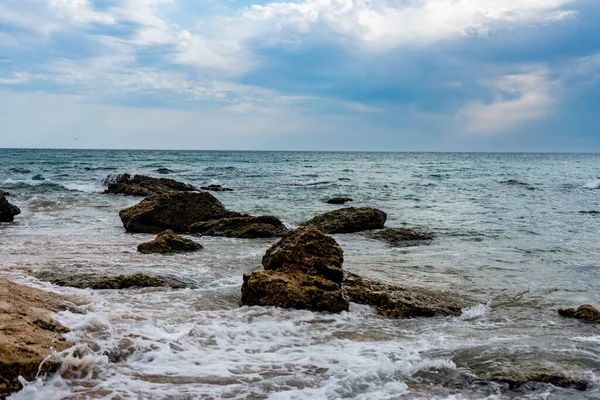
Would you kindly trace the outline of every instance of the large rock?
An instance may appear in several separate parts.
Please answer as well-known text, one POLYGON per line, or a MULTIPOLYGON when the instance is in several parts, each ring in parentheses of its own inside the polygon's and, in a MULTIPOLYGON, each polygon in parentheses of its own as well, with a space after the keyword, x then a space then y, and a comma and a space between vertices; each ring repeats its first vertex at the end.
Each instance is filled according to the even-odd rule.
POLYGON ((303 223, 304 226, 313 226, 325 233, 331 234, 336 233, 350 233, 383 228, 388 215, 380 210, 372 208, 364 208, 348 207, 328 212, 303 223))
POLYGON ((420 288, 396 286, 361 277, 360 276, 346 271, 343 285, 345 294, 351 302, 368 305, 376 307, 378 313, 389 318, 403 318, 449 316, 458 316, 462 314, 462 309, 472 304, 453 293, 444 293, 420 288))
POLYGON ((167 178, 157 178, 140 175, 136 175, 132 176, 126 173, 124 174, 107 178, 108 187, 105 193, 114 194, 120 194, 136 196, 147 196, 172 192, 184 192, 197 191, 198 189, 191 185, 180 182, 167 178))
MULTIPOLYGON (((65 301, 57 295, 32 288, 16 284, 5 279, 0 279, 0 399, 21 389, 21 385, 18 379, 19 375, 31 382, 35 379, 42 361, 52 354, 52 350, 61 351, 71 346, 65 342, 63 336, 68 330, 55 321, 51 316, 55 312, 69 308, 65 301)), ((58 368, 59 364, 57 360, 51 358, 45 362, 41 371, 41 376, 58 368)))
POLYGON ((154 240, 140 244, 137 248, 138 251, 145 254, 154 253, 174 253, 191 252, 199 250, 203 248, 202 245, 189 239, 184 238, 176 234, 171 230, 166 230, 158 234, 158 235, 154 240))
POLYGON ((261 216, 257 217, 249 216, 239 216, 241 217, 225 218, 192 224, 189 229, 190 233, 195 233, 207 236, 220 236, 236 238, 261 238, 280 237, 289 231, 279 219, 273 216, 261 216))
POLYGON ((101 289, 122 289, 152 287, 168 287, 176 289, 191 287, 187 283, 171 277, 150 275, 143 273, 139 273, 124 275, 109 276, 97 274, 70 274, 58 273, 51 271, 41 271, 35 274, 38 279, 52 283, 59 286, 65 286, 78 288, 101 289))
POLYGON ((373 239, 384 241, 393 246, 400 247, 415 245, 420 244, 420 242, 432 240, 431 236, 426 234, 417 232, 413 230, 404 228, 384 228, 386 229, 368 231, 364 232, 363 235, 373 239))
POLYGON ((249 305, 274 306, 288 308, 306 309, 316 311, 340 312, 348 309, 349 304, 342 291, 341 284, 343 280, 342 264, 343 260, 343 250, 332 238, 311 227, 301 227, 284 235, 280 241, 268 249, 262 260, 265 271, 255 272, 251 274, 245 274, 242 289, 242 304, 249 305))
POLYGON ((14 216, 20 214, 20 209, 8 202, 4 194, 0 193, 0 222, 10 222, 14 221, 14 216))
POLYGON ((571 318, 575 318, 580 320, 586 323, 595 324, 600 324, 600 311, 599 311, 587 303, 586 305, 583 305, 576 309, 572 308, 566 309, 559 309, 558 312, 561 316, 571 318))
POLYGON ((158 233, 166 229, 171 229, 176 232, 187 232, 193 223, 240 216, 241 214, 227 210, 214 196, 207 192, 174 192, 148 197, 136 205, 120 211, 120 217, 127 232, 158 233))

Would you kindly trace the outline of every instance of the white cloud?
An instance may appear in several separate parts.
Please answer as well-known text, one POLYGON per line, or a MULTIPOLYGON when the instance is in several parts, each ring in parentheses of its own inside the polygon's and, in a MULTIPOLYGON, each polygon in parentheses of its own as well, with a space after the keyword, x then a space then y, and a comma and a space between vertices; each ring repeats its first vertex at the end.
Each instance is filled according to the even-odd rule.
POLYGON ((496 82, 486 83, 494 95, 494 100, 488 103, 480 102, 472 102, 460 110, 457 115, 463 126, 463 133, 470 135, 493 135, 507 132, 525 123, 542 117, 550 113, 556 100, 552 94, 555 83, 549 80, 547 71, 543 69, 525 73, 501 76, 496 82))
POLYGON ((31 80, 31 76, 27 73, 15 73, 10 77, 4 77, 0 76, 0 84, 3 85, 10 85, 26 83, 30 81, 31 80))

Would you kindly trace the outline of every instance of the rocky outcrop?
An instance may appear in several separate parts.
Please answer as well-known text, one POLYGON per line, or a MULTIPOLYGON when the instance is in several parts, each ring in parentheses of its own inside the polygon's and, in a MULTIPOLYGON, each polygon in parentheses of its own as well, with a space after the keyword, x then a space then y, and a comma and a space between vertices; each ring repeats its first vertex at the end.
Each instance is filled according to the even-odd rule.
POLYGON ((154 240, 140 244, 137 248, 138 251, 145 254, 156 253, 160 253, 164 254, 169 253, 174 253, 191 252, 199 250, 203 248, 202 245, 189 239, 184 238, 176 234, 171 230, 165 230, 157 235, 157 236, 154 240))
POLYGON ((0 195, 2 195, 6 197, 6 196, 10 196, 10 193, 6 191, 2 190, 0 190, 0 195))
POLYGON ((363 235, 373 239, 384 241, 393 246, 398 247, 402 247, 416 245, 420 244, 420 242, 432 240, 431 236, 426 234, 420 233, 410 229, 402 228, 386 228, 384 229, 364 232, 363 235))
POLYGON ((158 233, 166 229, 171 229, 176 232, 188 232, 191 224, 207 221, 240 216, 241 214, 227 210, 214 196, 207 192, 173 192, 149 197, 136 205, 120 211, 120 217, 127 232, 158 233))
POLYGON ((201 187, 202 190, 212 191, 221 192, 229 191, 233 191, 233 189, 226 187, 221 186, 221 185, 212 184, 210 185, 201 187))
POLYGON ((462 314, 462 309, 472 304, 453 293, 444 293, 420 288, 395 286, 362 277, 346 271, 344 281, 344 292, 349 301, 376 307, 378 313, 389 318, 403 318, 449 316, 458 316, 462 314))
POLYGON ((600 311, 599 311, 590 305, 586 304, 581 306, 576 309, 575 308, 563 309, 558 310, 559 315, 565 317, 578 319, 585 323, 596 324, 600 324, 600 311))
POLYGON ((68 330, 54 320, 51 316, 54 312, 70 308, 60 296, 32 288, 16 284, 5 279, 0 279, 0 399, 21 389, 21 385, 18 379, 19 375, 31 382, 36 378, 39 368, 42 376, 57 369, 59 365, 58 361, 52 358, 45 361, 40 370, 40 364, 55 350, 60 351, 71 346, 65 342, 63 336, 68 330))
POLYGON ((108 187, 105 193, 114 194, 119 194, 137 196, 148 196, 172 192, 184 192, 197 191, 198 189, 191 185, 180 182, 167 178, 157 178, 140 175, 136 175, 132 176, 126 173, 124 174, 107 178, 108 187))
POLYGON ((316 311, 340 312, 348 309, 349 304, 342 291, 343 271, 342 272, 343 251, 333 238, 329 237, 312 227, 301 227, 284 235, 281 240, 268 249, 261 262, 266 270, 244 275, 244 282, 242 288, 242 304, 247 305, 274 306, 286 308, 306 309, 316 311))
POLYGON ((350 233, 383 228, 387 217, 386 213, 377 209, 371 208, 364 208, 348 207, 328 212, 303 223, 304 226, 313 226, 325 233, 331 234, 336 233, 350 233))
POLYGON ((340 204, 344 204, 348 202, 352 202, 353 200, 353 199, 345 197, 335 197, 326 201, 326 203, 330 204, 334 204, 338 205, 340 204))
POLYGON ((14 216, 18 215, 21 212, 19 208, 9 203, 4 194, 0 193, 0 222, 14 222, 14 216))
POLYGON ((56 273, 52 271, 41 271, 35 274, 38 279, 52 283, 59 286, 65 286, 78 288, 101 289, 122 289, 152 287, 168 287, 176 289, 191 287, 187 283, 174 278, 162 276, 155 276, 143 273, 138 273, 127 275, 108 276, 97 274, 72 274, 56 273))
POLYGON ((190 233, 201 234, 207 236, 221 236, 235 238, 261 238, 280 237, 289 231, 279 219, 273 216, 261 216, 257 217, 247 216, 239 216, 241 217, 225 218, 192 224, 189 229, 190 233))

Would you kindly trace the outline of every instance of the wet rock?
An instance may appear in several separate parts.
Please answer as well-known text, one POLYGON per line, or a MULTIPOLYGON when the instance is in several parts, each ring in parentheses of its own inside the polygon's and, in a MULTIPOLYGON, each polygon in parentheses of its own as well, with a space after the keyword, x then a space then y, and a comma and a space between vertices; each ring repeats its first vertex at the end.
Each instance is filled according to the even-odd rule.
POLYGON ((31 179, 34 181, 44 181, 45 179, 42 175, 38 174, 34 176, 31 179))
POLYGON ((10 196, 10 193, 6 191, 2 190, 0 190, 0 195, 2 195, 6 197, 6 196, 10 196))
POLYGON ((508 180, 500 181, 501 184, 513 186, 519 186, 525 188, 529 190, 533 190, 536 189, 532 186, 524 182, 519 181, 514 179, 510 179, 508 180))
POLYGON ((149 197, 136 205, 120 211, 120 217, 127 232, 158 233, 166 229, 171 229, 176 232, 187 232, 191 224, 207 221, 240 216, 241 214, 227 210, 214 196, 207 192, 173 192, 149 197))
POLYGON ((393 246, 400 247, 416 245, 420 244, 420 242, 432 240, 431 236, 426 234, 420 233, 410 229, 402 228, 386 228, 381 230, 376 230, 364 232, 363 235, 373 239, 384 241, 393 246))
POLYGON ((386 213, 377 209, 371 208, 364 208, 348 207, 328 212, 303 223, 304 226, 313 226, 325 233, 331 234, 336 233, 350 233, 383 228, 387 217, 386 213))
POLYGON ((176 171, 171 170, 167 168, 159 168, 155 170, 155 171, 160 174, 167 174, 175 172, 176 171))
POLYGON ((593 324, 600 324, 600 311, 599 311, 587 303, 586 305, 583 305, 576 309, 572 308, 566 309, 559 309, 558 311, 559 315, 569 318, 575 318, 580 320, 583 322, 593 324))
POLYGON ((326 201, 326 203, 331 204, 335 204, 339 205, 340 204, 344 204, 348 202, 352 202, 353 200, 353 199, 345 197, 335 197, 326 201))
POLYGON ((257 217, 249 216, 239 216, 241 217, 225 218, 192 224, 189 229, 190 233, 195 233, 207 236, 221 236, 235 238, 261 238, 280 237, 289 231, 279 219, 273 216, 261 216, 257 217))
POLYGON ((134 175, 132 178, 128 173, 116 176, 109 176, 105 181, 108 185, 107 190, 103 193, 114 194, 120 194, 136 196, 148 196, 172 192, 186 192, 197 191, 198 189, 191 185, 180 182, 167 178, 157 178, 140 175, 134 175))
MULTIPOLYGON (((55 312, 70 308, 64 299, 55 294, 16 284, 5 279, 0 279, 0 399, 22 389, 17 377, 21 376, 29 381, 34 380, 38 372, 41 362, 55 350, 60 351, 71 346, 65 342, 63 335, 69 331, 50 316, 55 312)), ((53 357, 43 363, 40 376, 56 370, 59 366, 59 362, 53 357)))
POLYGON ((191 286, 187 283, 174 278, 163 276, 155 276, 143 273, 138 273, 127 275, 122 275, 110 276, 95 274, 69 274, 57 273, 50 271, 41 271, 35 274, 38 279, 52 283, 59 286, 65 286, 78 288, 101 289, 122 289, 133 288, 156 287, 169 287, 175 289, 186 288, 191 286))
POLYGON ((396 286, 365 278, 349 272, 345 272, 344 282, 343 286, 346 297, 352 302, 376 307, 379 314, 389 318, 403 318, 449 316, 460 316, 463 308, 472 304, 453 293, 445 293, 421 288, 396 286))
POLYGON ((9 203, 4 194, 0 193, 0 222, 10 222, 14 221, 14 216, 18 215, 21 212, 19 208, 9 203))
POLYGON ((154 240, 138 245, 137 250, 142 253, 146 254, 153 253, 172 253, 191 252, 199 250, 203 248, 202 245, 189 239, 184 238, 176 234, 171 230, 166 230, 158 234, 158 235, 154 240))
POLYGON ((478 373, 479 377, 484 380, 507 384, 510 390, 513 390, 536 383, 550 384, 557 387, 568 388, 573 388, 579 390, 586 390, 589 385, 588 380, 578 376, 572 376, 564 372, 547 368, 537 365, 530 365, 528 366, 519 366, 486 373, 478 373))
POLYGON ((210 185, 201 187, 202 190, 212 191, 221 192, 229 191, 233 191, 233 189, 221 186, 221 185, 212 184, 210 185))
POLYGON ((348 309, 348 301, 345 297, 341 288, 343 277, 342 265, 343 261, 343 251, 333 238, 325 235, 313 227, 301 227, 284 235, 282 239, 267 250, 262 261, 265 270, 244 275, 244 282, 242 288, 242 304, 249 305, 274 306, 288 308, 306 309, 316 311, 340 312, 348 309))

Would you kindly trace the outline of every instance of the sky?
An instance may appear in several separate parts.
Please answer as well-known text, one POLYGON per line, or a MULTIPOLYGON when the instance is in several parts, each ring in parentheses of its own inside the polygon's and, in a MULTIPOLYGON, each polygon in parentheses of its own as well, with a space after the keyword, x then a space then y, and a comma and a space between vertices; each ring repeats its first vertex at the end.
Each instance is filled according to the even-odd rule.
POLYGON ((0 147, 178 149, 428 151, 529 151, 600 152, 600 0, 305 0, 272 2, 253 0, 0 0, 0 147))

